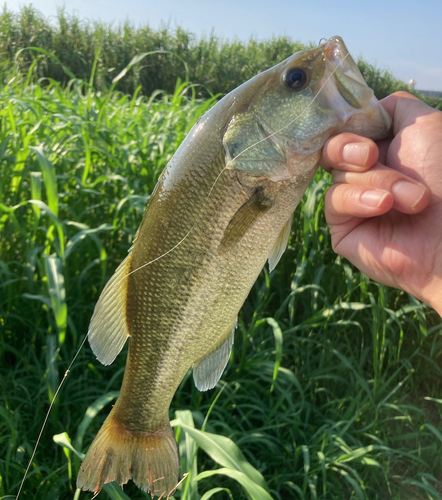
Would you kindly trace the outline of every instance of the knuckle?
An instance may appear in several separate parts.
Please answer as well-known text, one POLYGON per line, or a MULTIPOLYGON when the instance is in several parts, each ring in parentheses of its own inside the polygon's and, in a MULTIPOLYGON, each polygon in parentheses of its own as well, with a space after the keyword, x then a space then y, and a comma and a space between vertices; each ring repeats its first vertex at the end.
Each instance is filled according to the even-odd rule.
POLYGON ((401 90, 393 93, 392 95, 398 98, 407 98, 414 97, 410 93, 406 91, 401 90))

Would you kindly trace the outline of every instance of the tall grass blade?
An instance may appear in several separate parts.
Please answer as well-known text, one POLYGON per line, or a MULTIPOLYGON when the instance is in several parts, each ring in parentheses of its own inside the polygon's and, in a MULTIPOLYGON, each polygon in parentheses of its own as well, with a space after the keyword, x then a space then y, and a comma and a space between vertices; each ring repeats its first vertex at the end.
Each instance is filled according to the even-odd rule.
POLYGON ((269 489, 263 477, 245 458, 242 452, 234 442, 225 436, 202 432, 196 429, 186 425, 181 420, 175 420, 170 424, 173 426, 178 426, 191 436, 198 445, 217 463, 232 470, 239 471, 247 476, 255 483, 265 490, 269 489))
POLYGON ((272 327, 273 333, 275 339, 276 349, 275 363, 274 368, 272 385, 270 389, 271 393, 274 389, 276 380, 278 372, 281 362, 283 351, 283 337, 281 329, 278 323, 275 319, 271 318, 267 318, 266 320, 268 324, 272 327))
POLYGON ((64 276, 62 270, 62 265, 61 260, 57 257, 52 255, 50 256, 45 256, 45 261, 46 273, 48 281, 48 289, 52 307, 58 332, 58 344, 60 348, 65 341, 67 325, 67 310, 65 284, 64 276))
POLYGON ((209 500, 212 496, 216 494, 216 493, 225 492, 228 494, 230 499, 233 500, 233 496, 231 494, 230 490, 226 488, 217 487, 208 491, 202 496, 200 500, 209 500))
POLYGON ((88 407, 83 418, 78 427, 76 436, 74 442, 73 446, 77 449, 81 450, 84 436, 92 421, 103 408, 118 397, 119 391, 111 391, 101 396, 92 404, 88 407))
MULTIPOLYGON (((198 482, 194 479, 198 476, 197 455, 198 445, 189 432, 185 434, 184 440, 181 440, 179 444, 180 460, 180 466, 182 471, 186 471, 188 475, 183 483, 181 487, 182 491, 181 499, 192 500, 199 500, 200 496, 198 493, 198 482)), ((176 414, 177 420, 183 423, 190 428, 195 428, 192 414, 188 409, 183 411, 177 411, 176 414)))
POLYGON ((43 176, 47 198, 49 207, 53 214, 58 217, 59 202, 58 195, 58 190, 56 176, 54 167, 47 157, 43 149, 42 145, 34 147, 30 147, 31 150, 35 151, 43 176))
MULTIPOLYGON (((42 176, 42 172, 31 172, 31 195, 32 199, 41 201, 41 194, 42 176)), ((37 205, 33 205, 33 211, 35 215, 36 223, 37 224, 40 218, 40 209, 37 205)))
POLYGON ((273 500, 269 493, 263 488, 259 485, 251 480, 249 476, 248 476, 242 472, 228 468, 220 468, 222 469, 212 470, 206 471, 201 473, 197 476, 196 480, 200 480, 215 475, 224 475, 236 480, 244 489, 247 493, 251 500, 273 500))
POLYGON ((47 369, 46 373, 46 377, 48 388, 48 397, 49 401, 53 400, 57 390, 59 383, 58 361, 57 360, 59 350, 58 347, 57 335, 48 335, 46 338, 46 365, 47 369))

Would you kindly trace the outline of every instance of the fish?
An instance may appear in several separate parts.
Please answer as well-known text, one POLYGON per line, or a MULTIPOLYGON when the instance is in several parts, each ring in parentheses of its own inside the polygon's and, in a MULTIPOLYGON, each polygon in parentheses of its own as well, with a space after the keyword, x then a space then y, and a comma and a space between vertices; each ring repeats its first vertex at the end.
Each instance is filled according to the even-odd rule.
POLYGON ((154 496, 166 495, 176 487, 180 474, 177 444, 169 420, 169 405, 183 378, 192 366, 194 382, 199 390, 206 391, 215 387, 229 361, 238 313, 265 263, 273 270, 287 246, 294 211, 315 174, 323 145, 330 136, 343 132, 352 132, 375 140, 385 138, 390 132, 391 120, 366 83, 341 38, 331 37, 314 48, 298 52, 274 67, 260 73, 225 96, 195 124, 163 171, 153 192, 129 253, 104 288, 95 307, 88 332, 89 343, 98 360, 105 365, 111 365, 129 338, 127 362, 118 399, 87 452, 77 477, 77 487, 97 494, 106 483, 113 481, 123 485, 131 479, 138 487, 154 496))

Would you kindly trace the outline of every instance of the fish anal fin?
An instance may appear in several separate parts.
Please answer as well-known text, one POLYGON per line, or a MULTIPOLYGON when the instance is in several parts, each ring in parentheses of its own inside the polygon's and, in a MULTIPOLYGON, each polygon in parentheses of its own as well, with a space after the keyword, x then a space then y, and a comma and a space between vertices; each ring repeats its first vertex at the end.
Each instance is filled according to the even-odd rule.
POLYGON ((267 196, 264 188, 260 186, 255 191, 241 207, 239 208, 230 221, 227 227, 219 247, 222 250, 226 250, 231 248, 242 239, 247 232, 254 224, 262 216, 273 206, 274 202, 269 198, 267 196))
POLYGON ((233 343, 234 343, 234 333, 237 323, 236 321, 228 336, 207 355, 194 362, 193 371, 194 382, 197 388, 201 391, 206 391, 215 387, 221 376, 229 360, 233 343))
POLYGON ((77 487, 85 491, 93 491, 96 495, 105 484, 115 480, 122 486, 132 479, 139 488, 150 493, 152 497, 161 495, 165 497, 175 489, 179 476, 179 461, 177 444, 169 422, 162 428, 153 431, 131 432, 123 427, 113 416, 111 412, 90 447, 81 466, 77 479, 77 487))
POLYGON ((293 213, 280 232, 268 260, 269 266, 269 272, 273 271, 286 249, 288 242, 292 225, 293 219, 293 213))
POLYGON ((93 352, 101 363, 105 365, 111 364, 123 347, 127 339, 130 335, 126 319, 126 310, 128 281, 127 277, 130 272, 130 264, 132 257, 130 253, 123 262, 122 262, 104 288, 97 303, 89 326, 88 335, 88 339, 93 352))

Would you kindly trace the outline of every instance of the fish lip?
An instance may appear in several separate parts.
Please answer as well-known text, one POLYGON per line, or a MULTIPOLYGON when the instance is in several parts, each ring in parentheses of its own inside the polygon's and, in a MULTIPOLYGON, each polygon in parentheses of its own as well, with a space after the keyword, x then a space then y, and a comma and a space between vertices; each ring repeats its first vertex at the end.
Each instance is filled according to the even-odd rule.
POLYGON ((356 63, 350 54, 343 40, 340 36, 335 36, 330 38, 320 45, 321 46, 329 66, 332 65, 334 70, 333 72, 338 72, 352 78, 367 87, 367 85, 356 63))
MULTIPOLYGON (((326 67, 325 74, 329 73, 326 78, 332 80, 336 90, 336 95, 339 95, 341 106, 337 106, 337 113, 345 124, 351 121, 353 116, 359 113, 358 108, 363 108, 365 113, 368 107, 377 111, 380 115, 380 121, 387 132, 391 129, 392 123, 391 118, 376 98, 373 91, 366 83, 356 63, 350 54, 343 40, 340 36, 334 36, 322 42, 322 38, 318 48, 322 48, 326 61, 326 67), (351 100, 340 91, 339 80, 345 79, 349 82, 353 81, 355 86, 360 88, 366 87, 366 92, 353 94, 350 95, 351 100), (353 98, 359 106, 354 107, 353 98)), ((322 87, 318 92, 319 97, 321 100, 322 87)), ((327 80, 322 83, 326 87, 327 80)))

